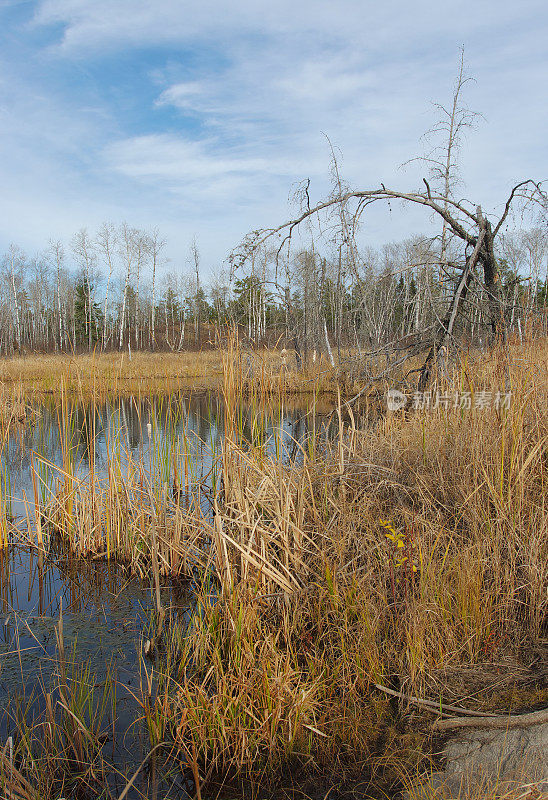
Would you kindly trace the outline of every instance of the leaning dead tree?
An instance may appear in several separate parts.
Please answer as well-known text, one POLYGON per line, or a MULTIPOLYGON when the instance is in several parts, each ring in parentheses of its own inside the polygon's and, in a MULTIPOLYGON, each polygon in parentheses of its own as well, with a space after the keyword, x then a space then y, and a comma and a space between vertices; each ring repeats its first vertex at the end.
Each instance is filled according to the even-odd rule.
MULTIPOLYGON (((455 200, 432 190, 427 180, 423 179, 425 189, 417 192, 407 192, 386 188, 383 183, 378 188, 360 190, 336 191, 327 199, 311 207, 306 194, 306 206, 298 215, 276 227, 254 231, 246 237, 238 249, 231 254, 230 260, 233 271, 241 270, 258 249, 276 240, 278 256, 291 245, 292 238, 305 223, 316 220, 324 229, 340 226, 340 219, 344 220, 344 229, 333 235, 343 240, 354 236, 368 208, 373 204, 398 200, 408 204, 422 206, 439 217, 463 250, 463 257, 459 262, 447 261, 439 266, 446 270, 451 269, 457 277, 445 316, 439 320, 419 377, 419 389, 425 389, 436 366, 454 341, 455 323, 462 310, 472 281, 481 282, 485 301, 484 316, 489 333, 489 342, 506 339, 506 324, 496 251, 496 241, 514 205, 519 202, 529 205, 536 204, 547 209, 547 197, 540 183, 530 179, 524 180, 513 187, 504 205, 502 214, 497 218, 484 214, 480 206, 474 206, 466 200, 455 200)), ((356 246, 352 243, 352 251, 358 257, 356 246)))

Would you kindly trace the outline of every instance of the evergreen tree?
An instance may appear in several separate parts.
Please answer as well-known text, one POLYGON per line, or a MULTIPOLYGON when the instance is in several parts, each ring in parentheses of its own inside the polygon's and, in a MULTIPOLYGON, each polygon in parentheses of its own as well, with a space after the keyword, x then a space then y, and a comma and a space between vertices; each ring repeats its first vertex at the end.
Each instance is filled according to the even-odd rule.
POLYGON ((99 331, 102 321, 102 313, 98 304, 93 301, 93 286, 85 275, 76 282, 75 290, 74 311, 74 328, 76 340, 75 345, 88 345, 90 349, 98 341, 99 335, 99 331))

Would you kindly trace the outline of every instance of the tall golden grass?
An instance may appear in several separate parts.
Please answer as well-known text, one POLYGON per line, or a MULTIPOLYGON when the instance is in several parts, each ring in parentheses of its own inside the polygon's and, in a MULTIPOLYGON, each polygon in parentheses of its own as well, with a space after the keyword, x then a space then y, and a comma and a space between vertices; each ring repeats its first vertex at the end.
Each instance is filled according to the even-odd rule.
POLYGON ((321 355, 301 370, 296 369, 295 353, 272 349, 242 350, 229 339, 226 349, 155 353, 149 352, 93 354, 48 354, 7 357, 0 359, 0 384, 7 388, 15 387, 21 395, 29 396, 39 394, 59 396, 62 384, 69 395, 97 400, 107 396, 132 395, 140 391, 147 394, 165 394, 178 389, 219 389, 223 386, 224 365, 228 352, 234 359, 234 375, 238 375, 239 390, 242 396, 253 394, 265 396, 281 392, 287 394, 305 394, 317 391, 334 391, 343 377, 351 390, 356 383, 356 378, 349 366, 353 360, 350 353, 344 352, 341 368, 333 368, 321 355))
POLYGON ((97 400, 104 396, 135 394, 142 390, 149 394, 157 392, 167 393, 181 386, 187 388, 219 386, 221 376, 221 351, 208 350, 201 352, 164 353, 137 352, 132 354, 124 353, 63 355, 32 355, 0 359, 0 382, 6 386, 17 385, 24 394, 37 393, 60 395, 61 385, 68 394, 97 400))
MULTIPOLYGON (((225 497, 215 517, 214 547, 222 596, 213 606, 205 597, 187 640, 189 669, 185 669, 174 711, 176 736, 186 748, 195 743, 205 774, 232 774, 254 778, 293 760, 319 770, 392 764, 400 769, 417 760, 417 739, 394 731, 393 710, 374 687, 377 682, 437 701, 454 698, 463 683, 460 672, 475 666, 478 672, 495 663, 517 664, 542 645, 548 614, 548 516, 544 497, 548 476, 548 352, 545 342, 510 354, 501 350, 488 359, 464 360, 441 390, 449 395, 469 391, 471 408, 440 408, 388 414, 366 429, 341 423, 338 437, 326 453, 302 448, 301 465, 286 465, 259 450, 244 451, 233 438, 224 443, 223 461, 225 497), (512 391, 509 409, 492 403, 483 408, 474 407, 480 391, 505 394, 512 391)), ((496 704, 496 692, 487 687, 467 702, 480 709, 496 704)), ((224 389, 228 415, 231 409, 230 382, 224 389)))
MULTIPOLYGON (((381 407, 375 422, 360 428, 352 409, 339 398, 335 410, 337 437, 321 447, 314 438, 296 443, 299 458, 287 464, 258 436, 254 446, 243 440, 237 402, 248 380, 239 366, 239 354, 229 349, 224 357, 225 442, 216 457, 219 478, 209 515, 195 496, 185 508, 173 486, 180 488, 185 449, 170 458, 169 480, 156 481, 152 470, 111 448, 107 483, 100 487, 91 480, 78 486, 68 455, 59 477, 55 497, 36 513, 77 552, 126 558, 140 573, 201 575, 190 626, 165 629, 163 657, 174 677, 147 705, 147 718, 154 721, 155 741, 166 735, 191 769, 198 791, 215 778, 247 779, 259 786, 291 765, 338 780, 366 771, 372 781, 416 768, 428 750, 429 727, 423 711, 406 716, 413 724, 405 726, 396 706, 374 688, 377 683, 438 702, 464 700, 478 710, 495 707, 501 696, 487 684, 494 669, 523 665, 545 644, 548 609, 548 511, 545 500, 548 481, 548 341, 464 357, 443 384, 433 388, 451 399, 435 407, 386 413, 381 407), (482 392, 508 394, 511 403, 476 403, 482 392), (472 692, 464 676, 473 670, 483 688, 472 692), (471 407, 451 400, 467 391, 471 407)), ((259 401, 266 382, 261 379, 253 390, 259 401)), ((514 707, 531 701, 515 691, 514 707)), ((548 692, 541 686, 534 697, 545 702, 548 692)))

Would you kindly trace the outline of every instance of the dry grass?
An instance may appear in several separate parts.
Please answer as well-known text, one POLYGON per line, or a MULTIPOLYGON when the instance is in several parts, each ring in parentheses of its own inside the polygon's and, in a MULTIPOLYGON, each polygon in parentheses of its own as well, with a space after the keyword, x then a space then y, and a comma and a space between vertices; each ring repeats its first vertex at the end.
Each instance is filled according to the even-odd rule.
MULTIPOLYGON (((272 349, 243 350, 229 340, 227 349, 167 353, 135 352, 130 357, 128 353, 65 355, 30 355, 0 359, 0 383, 6 392, 16 391, 20 400, 29 399, 37 393, 59 395, 62 385, 68 394, 98 400, 105 396, 136 394, 140 391, 146 394, 166 394, 178 389, 222 389, 227 356, 231 359, 232 384, 235 392, 241 396, 254 396, 260 398, 297 394, 335 394, 339 389, 344 397, 350 397, 369 386, 367 394, 382 393, 386 387, 402 383, 409 388, 414 377, 406 380, 407 373, 418 368, 422 362, 419 355, 404 361, 398 352, 390 359, 380 355, 371 358, 348 349, 342 350, 340 364, 333 367, 322 353, 314 361, 311 357, 304 369, 297 369, 295 352, 272 349)), ((536 369, 536 357, 543 361, 544 339, 524 346, 516 342, 508 348, 510 361, 517 367, 536 369)), ((489 380, 493 367, 488 353, 482 355, 477 351, 470 351, 468 358, 477 374, 481 371, 484 380, 489 380)))
MULTIPOLYGON (((548 481, 548 342, 463 359, 440 391, 471 393, 471 408, 442 407, 379 416, 376 425, 343 424, 344 405, 339 404, 339 436, 322 452, 313 441, 301 443, 299 463, 288 465, 269 455, 263 445, 244 446, 235 406, 245 380, 235 352, 224 355, 224 385, 227 437, 218 458, 219 477, 212 518, 200 516, 199 502, 187 509, 137 462, 121 469, 114 457, 108 486, 79 488, 77 504, 70 468, 44 518, 77 550, 127 557, 140 571, 201 572, 204 580, 189 629, 166 630, 164 658, 176 680, 153 700, 148 712, 193 768, 198 785, 216 778, 244 778, 263 785, 291 764, 342 783, 353 774, 391 781, 422 764, 429 746, 429 713, 402 711, 372 686, 377 682, 407 693, 482 710, 513 681, 509 665, 524 666, 545 656, 548 609, 548 511, 545 500, 548 481), (474 408, 478 391, 505 392, 512 388, 510 408, 474 408), (468 669, 480 678, 473 687, 462 678, 468 669)), ((163 455, 171 486, 181 487, 181 459, 163 455)), ((517 690, 512 695, 515 708, 528 702, 517 690)))
MULTIPOLYGON (((223 383, 223 361, 229 351, 234 359, 234 376, 238 375, 238 389, 242 397, 251 395, 263 398, 267 396, 335 392, 338 385, 349 394, 360 386, 365 372, 354 363, 355 353, 343 352, 340 367, 333 368, 321 354, 303 370, 297 369, 294 353, 270 349, 242 351, 229 346, 229 350, 186 351, 179 353, 166 353, 136 352, 129 357, 128 352, 91 355, 31 355, 0 359, 0 383, 9 389, 13 387, 28 398, 37 394, 60 395, 61 384, 69 395, 98 400, 106 396, 127 395, 142 392, 148 394, 167 394, 178 389, 194 390, 207 389, 220 389, 223 383)), ((368 363, 368 369, 376 366, 368 363)))
MULTIPOLYGON (((304 454, 302 468, 286 468, 260 451, 244 452, 235 441, 224 444, 224 504, 216 519, 215 554, 224 595, 213 608, 205 602, 189 640, 191 670, 186 671, 176 703, 177 735, 184 746, 195 741, 205 771, 254 777, 290 761, 342 776, 351 766, 393 773, 421 760, 421 746, 412 735, 395 734, 389 705, 371 686, 378 682, 436 701, 462 702, 462 684, 450 680, 451 672, 472 668, 488 677, 503 664, 527 663, 528 653, 544 648, 548 610, 548 513, 544 502, 548 475, 548 354, 545 343, 519 353, 520 362, 509 363, 504 351, 456 371, 445 391, 504 391, 510 379, 514 398, 509 409, 436 409, 389 416, 365 431, 352 426, 342 431, 330 454, 304 454)), ((493 690, 487 682, 464 704, 481 710, 491 703, 493 690)), ((416 714, 420 727, 425 725, 424 714, 416 714)))
POLYGON ((17 424, 24 424, 33 419, 35 414, 27 402, 20 385, 6 386, 0 384, 0 429, 5 431, 17 424))
MULTIPOLYGON (((128 352, 91 355, 33 355, 0 359, 0 382, 6 387, 17 387, 21 394, 39 393, 59 395, 62 382, 65 391, 69 394, 97 400, 106 395, 136 394, 140 391, 150 394, 166 394, 180 388, 191 390, 208 389, 220 389, 223 381, 223 361, 227 350, 205 350, 176 353, 135 352, 129 357, 128 352)), ((321 358, 304 372, 296 372, 293 353, 285 357, 275 350, 241 352, 233 351, 236 369, 239 373, 242 396, 258 391, 262 394, 283 391, 311 392, 320 388, 333 390, 333 369, 321 358)))
POLYGON ((209 350, 201 352, 167 353, 154 353, 136 352, 131 357, 126 353, 113 353, 98 355, 36 355, 1 359, 0 364, 0 381, 7 385, 19 385, 24 393, 35 392, 58 395, 63 382, 65 391, 71 394, 98 399, 105 395, 135 394, 142 390, 148 393, 167 393, 180 387, 189 388, 214 388, 220 385, 222 368, 220 351, 209 350))

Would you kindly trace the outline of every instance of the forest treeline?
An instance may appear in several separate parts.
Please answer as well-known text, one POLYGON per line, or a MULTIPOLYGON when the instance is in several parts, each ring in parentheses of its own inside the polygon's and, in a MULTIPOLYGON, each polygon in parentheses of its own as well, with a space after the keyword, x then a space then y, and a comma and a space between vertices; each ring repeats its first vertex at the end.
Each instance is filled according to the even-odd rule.
MULTIPOLYGON (((11 246, 0 262, 0 354, 5 356, 33 352, 68 352, 126 350, 180 350, 222 345, 228 327, 238 326, 241 339, 250 346, 277 345, 294 348, 302 360, 322 350, 333 361, 336 352, 349 347, 364 351, 427 342, 445 312, 463 267, 456 254, 440 253, 439 237, 418 236, 377 249, 339 249, 321 255, 311 248, 293 252, 284 259, 276 251, 260 250, 232 282, 228 274, 204 269, 196 242, 191 243, 186 261, 177 269, 165 259, 165 244, 158 232, 105 224, 97 232, 79 231, 67 247, 55 241, 38 257, 29 258, 19 247, 11 246)), ((520 337, 536 329, 545 331, 548 306, 548 232, 539 227, 511 232, 499 238, 497 257, 507 329, 520 337)), ((471 282, 466 313, 459 319, 461 337, 481 346, 486 331, 484 287, 480 280, 471 282)))

